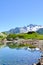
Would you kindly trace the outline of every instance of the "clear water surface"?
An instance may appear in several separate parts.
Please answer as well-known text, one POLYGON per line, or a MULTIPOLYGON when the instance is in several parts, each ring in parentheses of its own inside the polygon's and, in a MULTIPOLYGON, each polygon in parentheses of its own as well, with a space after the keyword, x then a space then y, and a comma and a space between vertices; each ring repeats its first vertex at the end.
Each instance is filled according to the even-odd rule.
POLYGON ((2 46, 0 49, 0 65, 32 65, 33 63, 37 63, 38 62, 38 58, 39 60, 41 56, 41 52, 39 51, 29 51, 28 49, 22 48, 17 49, 19 48, 9 48, 8 46, 4 47, 2 46))

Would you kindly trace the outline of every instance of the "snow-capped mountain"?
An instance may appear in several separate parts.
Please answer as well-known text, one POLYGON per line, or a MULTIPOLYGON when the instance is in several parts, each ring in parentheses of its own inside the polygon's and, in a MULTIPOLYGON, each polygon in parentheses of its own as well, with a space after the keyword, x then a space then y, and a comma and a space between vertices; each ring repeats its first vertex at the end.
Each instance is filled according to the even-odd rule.
POLYGON ((9 33, 25 33, 33 31, 35 32, 42 28, 43 28, 43 26, 41 25, 36 25, 30 24, 30 25, 22 27, 17 27, 13 29, 11 29, 8 31, 6 32, 9 33))
POLYGON ((43 28, 43 26, 39 25, 35 25, 31 24, 27 26, 27 31, 36 31, 40 29, 41 28, 43 28))

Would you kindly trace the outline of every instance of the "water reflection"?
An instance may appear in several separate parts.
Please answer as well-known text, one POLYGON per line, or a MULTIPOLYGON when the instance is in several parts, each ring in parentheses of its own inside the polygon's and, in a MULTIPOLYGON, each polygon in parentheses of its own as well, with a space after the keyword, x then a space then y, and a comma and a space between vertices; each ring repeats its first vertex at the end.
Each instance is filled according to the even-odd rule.
POLYGON ((13 43, 11 43, 7 44, 9 43, 5 44, 7 43, 3 44, 5 43, 0 43, 0 65, 32 65, 33 63, 37 63, 39 61, 37 60, 41 58, 41 54, 40 51, 31 51, 27 50, 27 46, 25 49, 25 47, 21 48, 20 46, 17 46, 13 43))

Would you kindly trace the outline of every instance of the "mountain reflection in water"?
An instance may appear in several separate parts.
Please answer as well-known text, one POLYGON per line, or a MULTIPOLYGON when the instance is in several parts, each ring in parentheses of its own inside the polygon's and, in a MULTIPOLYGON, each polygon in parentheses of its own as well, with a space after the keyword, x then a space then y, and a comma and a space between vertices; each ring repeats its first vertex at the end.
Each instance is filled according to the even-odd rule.
POLYGON ((13 43, 11 44, 3 45, 5 44, 0 44, 0 65, 31 65, 35 63, 38 63, 38 59, 42 58, 41 57, 41 52, 39 51, 33 50, 35 51, 30 51, 26 48, 24 48, 16 47, 13 43))

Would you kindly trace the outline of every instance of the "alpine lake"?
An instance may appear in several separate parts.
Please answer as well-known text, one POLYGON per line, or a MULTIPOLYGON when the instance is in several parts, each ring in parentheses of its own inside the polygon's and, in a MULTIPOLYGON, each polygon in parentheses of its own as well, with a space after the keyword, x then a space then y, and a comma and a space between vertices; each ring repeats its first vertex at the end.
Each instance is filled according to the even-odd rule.
POLYGON ((37 64, 38 63, 40 58, 41 58, 41 54, 42 54, 40 50, 34 50, 36 49, 32 50, 31 48, 31 50, 27 48, 29 47, 19 47, 14 45, 16 44, 12 43, 6 43, 8 44, 4 43, 6 44, 2 43, 0 45, 0 65, 33 65, 35 62, 37 64))

